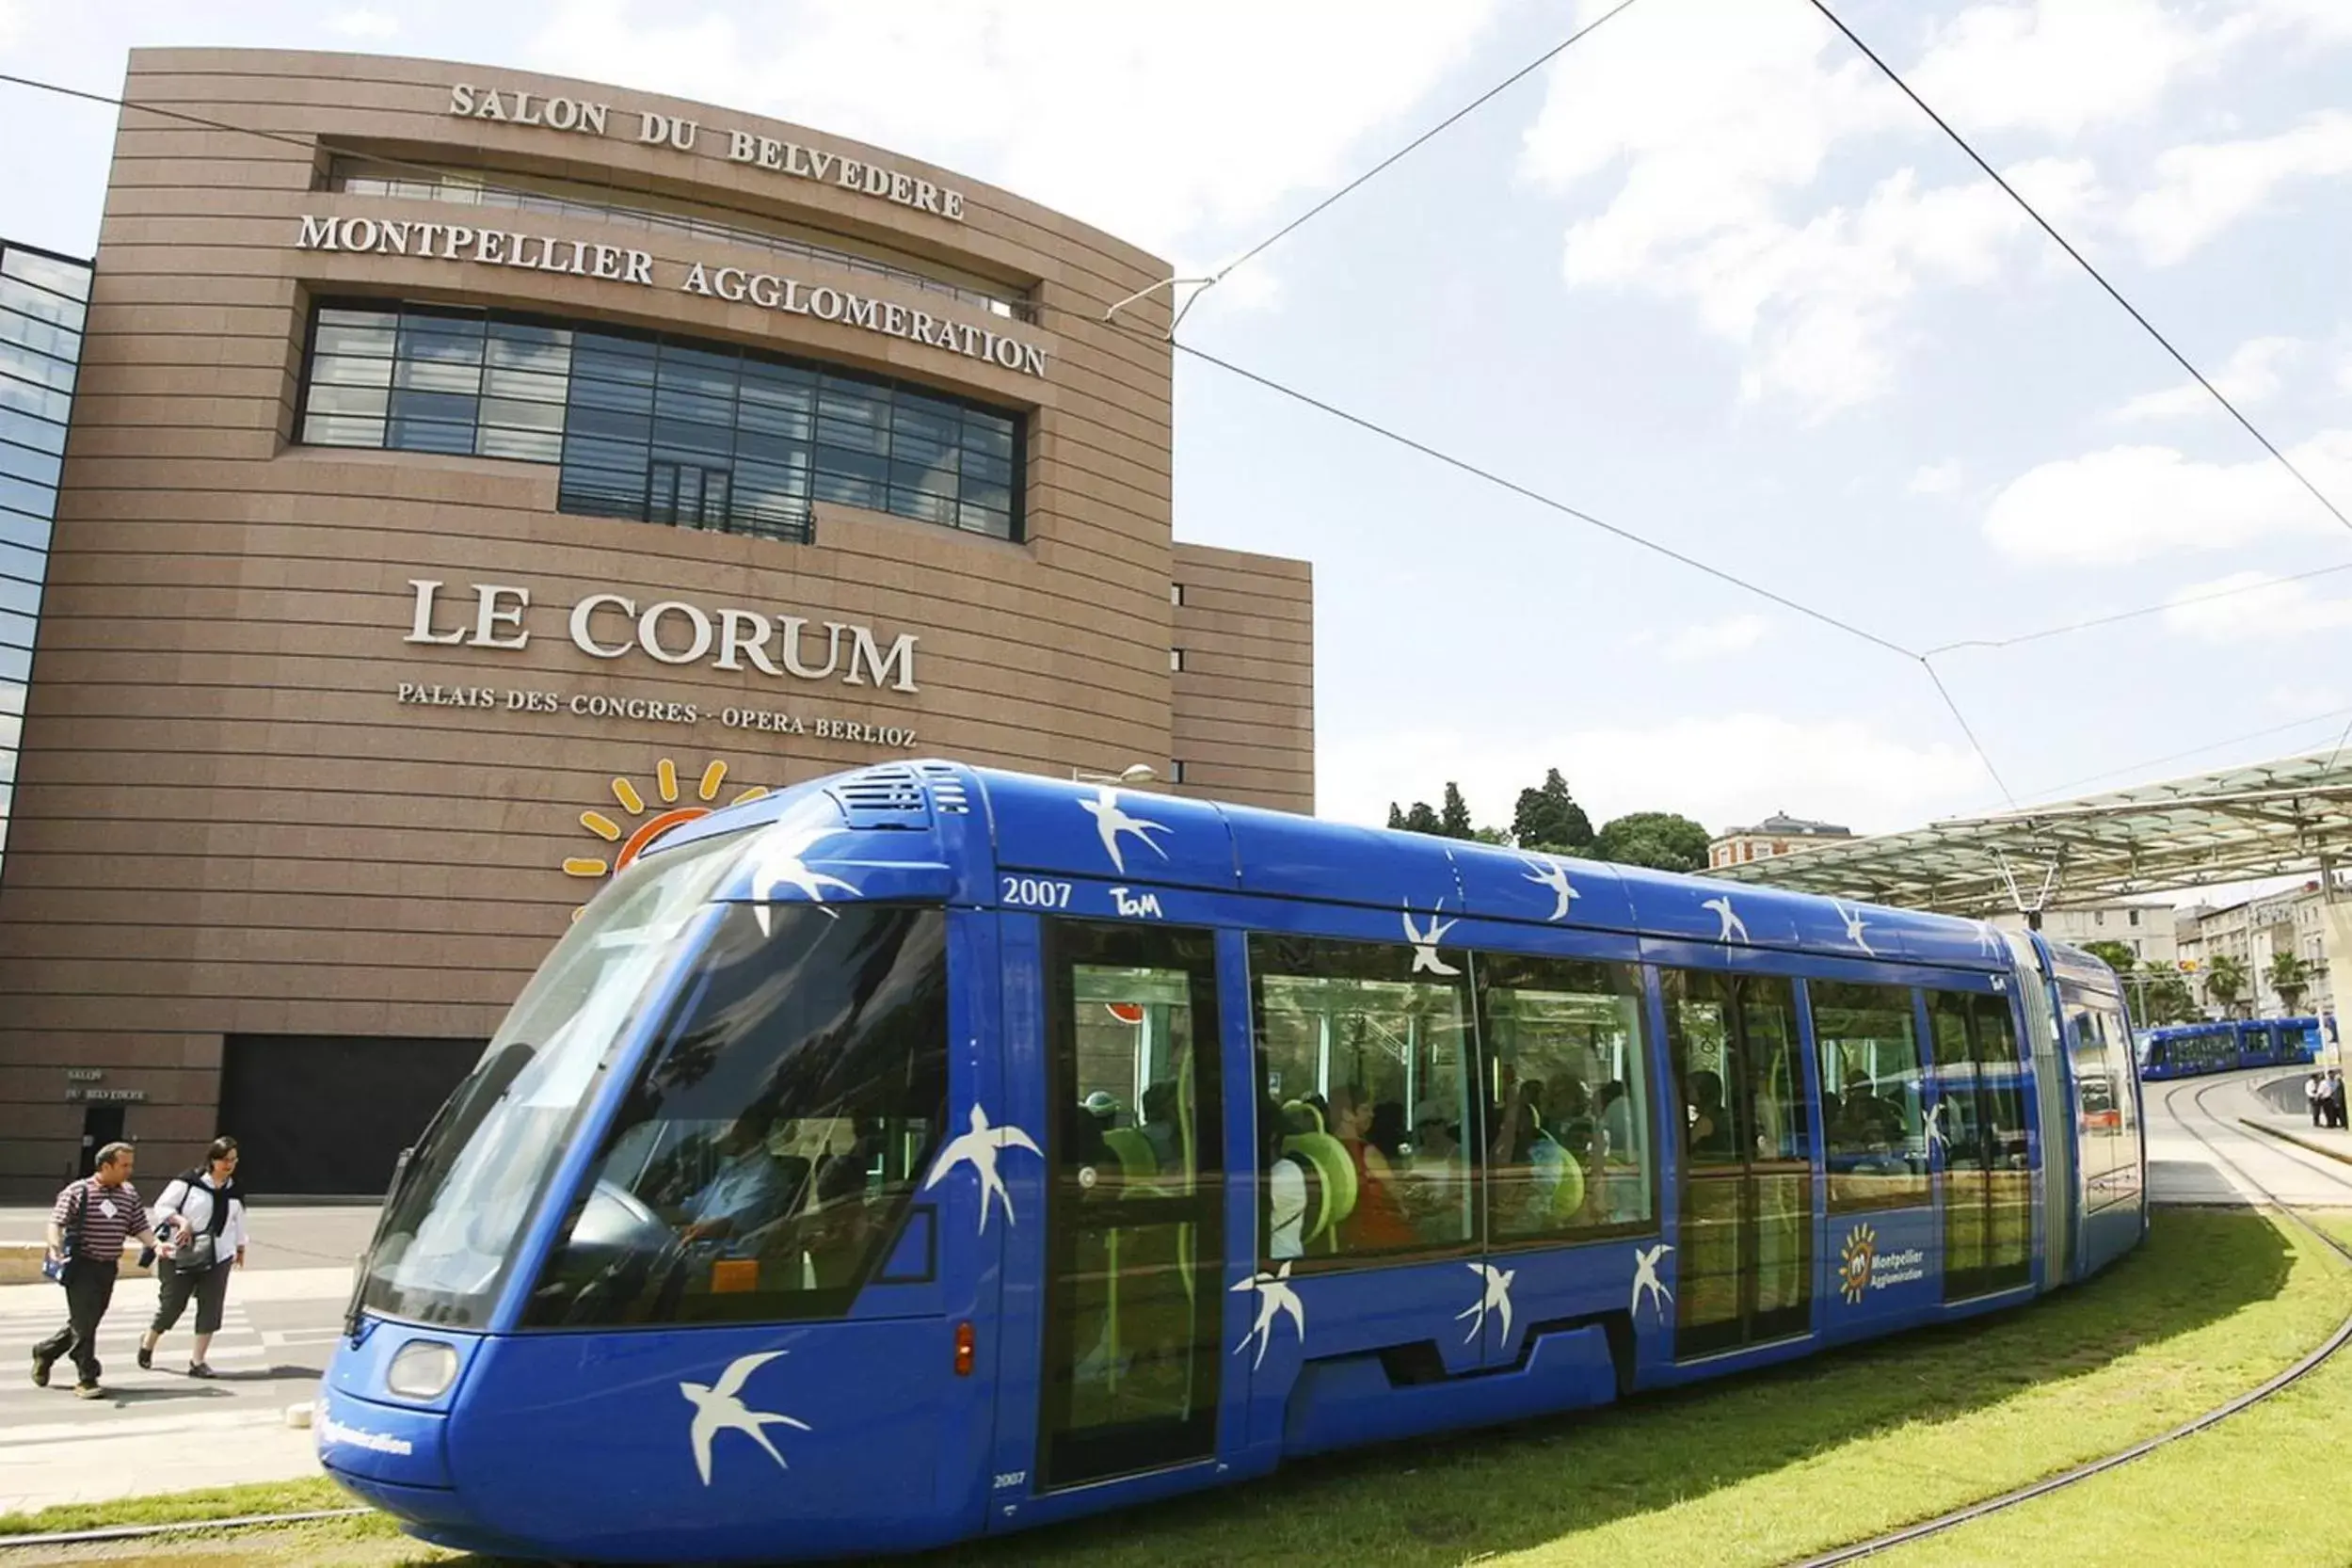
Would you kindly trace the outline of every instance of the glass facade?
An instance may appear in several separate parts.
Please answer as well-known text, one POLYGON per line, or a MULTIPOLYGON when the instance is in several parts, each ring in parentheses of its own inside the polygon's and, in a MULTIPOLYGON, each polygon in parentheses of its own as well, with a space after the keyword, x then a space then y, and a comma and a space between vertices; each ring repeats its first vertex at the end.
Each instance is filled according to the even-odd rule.
POLYGON ((559 465, 559 510, 807 542, 812 500, 863 507, 1010 540, 1021 537, 1021 418, 899 382, 716 344, 486 312, 378 303, 339 303, 317 309, 306 367, 300 439, 307 443, 474 455, 559 465))
POLYGON ((0 241, 0 869, 4 866, 34 641, 91 275, 90 265, 0 241))

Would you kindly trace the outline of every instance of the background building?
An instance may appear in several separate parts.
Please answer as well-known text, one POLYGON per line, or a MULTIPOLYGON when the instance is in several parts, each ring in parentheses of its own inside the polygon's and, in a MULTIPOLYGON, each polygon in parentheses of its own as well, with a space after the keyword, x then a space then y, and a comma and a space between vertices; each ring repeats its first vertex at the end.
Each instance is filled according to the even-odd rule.
POLYGON ((1778 811, 1753 826, 1730 828, 1709 843, 1709 867, 1720 867, 1791 854, 1826 841, 1853 839, 1850 829, 1839 825, 1796 818, 1778 811))
MULTIPOLYGON (((2159 968, 2174 968, 2180 959, 2174 908, 2167 904, 2119 902, 2112 904, 2052 909, 2042 913, 2040 930, 2051 940, 2082 947, 2093 942, 2115 942, 2127 947, 2138 963, 2159 968)), ((2029 923, 2022 913, 1998 916, 1992 923, 2009 930, 2025 930, 2029 923)))
POLYGON ((2180 910, 2180 958, 2207 1014, 2214 1016, 2333 1016, 2336 1007, 2326 949, 2325 891, 2315 880, 2297 889, 2221 906, 2193 905, 2180 910), (2235 997, 2227 1001, 2213 992, 2213 978, 2216 961, 2227 958, 2244 978, 2235 997), (2301 983, 2281 987, 2279 957, 2291 954, 2296 963, 2286 967, 2301 983))
POLYGON ((0 1189, 46 1192, 93 1141, 127 1132, 168 1169, 225 1128, 242 1136, 257 1191, 374 1191, 585 895, 666 827, 740 797, 849 766, 933 754, 1066 776, 1146 763, 1181 788, 1275 808, 1313 808, 1311 575, 1305 563, 1177 544, 1171 532, 1171 366, 1164 291, 1106 326, 1106 309, 1169 276, 1164 262, 1013 195, 821 132, 657 96, 504 71, 343 55, 168 49, 133 54, 104 216, 37 637, 25 639, 84 274, 8 253, 8 407, 39 422, 10 510, 0 695, 24 711, 0 923, 0 1189))

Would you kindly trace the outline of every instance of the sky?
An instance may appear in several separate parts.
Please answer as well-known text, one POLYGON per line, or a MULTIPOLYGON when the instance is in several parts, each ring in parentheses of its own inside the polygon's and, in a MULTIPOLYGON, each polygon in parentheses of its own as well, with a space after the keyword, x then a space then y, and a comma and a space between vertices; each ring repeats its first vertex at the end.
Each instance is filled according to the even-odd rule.
MULTIPOLYGON (((1980 757, 1921 664, 1183 356, 1176 360, 1176 536, 1315 563, 1319 812, 1362 822, 1457 781, 1480 823, 1506 824, 1517 792, 1558 766, 1593 817, 1673 809, 1720 830, 1782 810, 1872 831, 2336 744, 2352 720, 2352 536, 1804 0, 1637 0, 1584 40, 1200 295, 1180 339, 1911 650, 1998 640, 2132 610, 2158 613, 2015 646, 1958 648, 1933 663, 1984 751, 1980 757)), ((1614 4, 1272 0, 1098 5, 1068 0, 556 0, 556 4, 185 5, 0 0, 0 72, 112 92, 132 45, 230 44, 384 52, 540 71, 686 96, 861 139, 1006 187, 1152 248, 1181 277, 1206 276, 1614 4)), ((2344 510, 2352 514, 2352 322, 2344 287, 2352 210, 2352 2, 2330 0, 1844 0, 1839 12, 2344 510)), ((0 84, 0 233, 74 254, 94 249, 114 111, 0 84)))

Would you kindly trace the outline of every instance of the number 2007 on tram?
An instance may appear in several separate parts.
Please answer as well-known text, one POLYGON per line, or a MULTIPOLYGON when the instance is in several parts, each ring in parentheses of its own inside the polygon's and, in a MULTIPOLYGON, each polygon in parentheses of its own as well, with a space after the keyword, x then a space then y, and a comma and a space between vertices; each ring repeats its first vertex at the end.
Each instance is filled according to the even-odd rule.
POLYGON ((328 1472, 424 1539, 467 1549, 568 1560, 761 1562, 919 1549, 1263 1475, 1291 1456, 1608 1402, 1994 1308, 2081 1280, 2145 1234, 2139 1096, 2120 988, 2090 955, 1964 920, 1109 787, 919 761, 856 770, 745 803, 680 829, 599 891, 396 1174, 312 1421, 328 1472))

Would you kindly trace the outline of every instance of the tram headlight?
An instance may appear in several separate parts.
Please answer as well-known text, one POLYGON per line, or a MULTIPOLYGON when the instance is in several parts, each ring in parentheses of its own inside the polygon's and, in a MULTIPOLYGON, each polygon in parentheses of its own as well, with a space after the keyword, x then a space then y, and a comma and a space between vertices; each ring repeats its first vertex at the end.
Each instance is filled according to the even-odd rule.
POLYGON ((458 1369, 458 1357, 453 1347, 440 1342, 418 1340, 408 1343, 394 1355, 386 1372, 386 1387, 401 1397, 423 1400, 436 1399, 449 1388, 458 1369))

